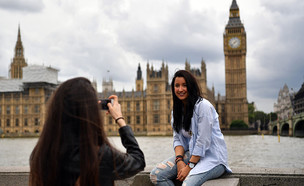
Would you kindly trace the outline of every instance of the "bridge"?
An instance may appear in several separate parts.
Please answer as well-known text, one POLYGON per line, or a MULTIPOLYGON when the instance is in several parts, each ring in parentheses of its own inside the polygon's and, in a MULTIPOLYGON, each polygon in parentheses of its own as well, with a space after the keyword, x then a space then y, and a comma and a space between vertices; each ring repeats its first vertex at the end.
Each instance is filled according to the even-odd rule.
POLYGON ((276 135, 287 136, 300 137, 304 137, 304 113, 301 113, 290 117, 283 120, 279 120, 270 122, 269 125, 269 130, 270 134, 276 135))

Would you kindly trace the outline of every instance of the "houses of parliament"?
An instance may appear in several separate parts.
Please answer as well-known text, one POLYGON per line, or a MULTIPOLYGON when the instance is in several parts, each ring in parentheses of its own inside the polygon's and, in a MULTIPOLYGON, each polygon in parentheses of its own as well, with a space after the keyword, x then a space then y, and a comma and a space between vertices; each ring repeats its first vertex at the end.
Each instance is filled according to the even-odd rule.
MULTIPOLYGON (((24 51, 21 39, 20 27, 19 26, 14 58, 10 65, 9 78, 0 78, 0 134, 4 135, 23 136, 34 134, 39 135, 42 130, 46 112, 46 104, 52 93, 60 83, 58 81, 58 70, 54 68, 50 67, 34 65, 28 65, 24 57, 24 51)), ((248 110, 247 91, 246 68, 246 34, 244 26, 240 19, 239 8, 235 0, 233 0, 230 9, 229 20, 225 28, 223 36, 223 40, 225 63, 225 97, 219 94, 215 95, 214 87, 210 88, 207 87, 206 64, 203 59, 199 68, 193 68, 187 60, 185 62, 185 69, 191 72, 197 79, 202 91, 202 96, 213 104, 219 114, 220 126, 222 130, 228 129, 232 121, 237 120, 244 120, 248 125, 248 110)), ((130 125, 136 135, 172 135, 171 120, 171 113, 173 104, 171 88, 169 84, 169 67, 163 62, 160 69, 154 69, 153 65, 146 63, 146 88, 144 88, 144 79, 142 76, 142 70, 140 65, 138 65, 135 81, 135 90, 116 92, 113 87, 113 81, 110 79, 104 79, 102 85, 102 92, 98 92, 98 98, 102 99, 114 94, 118 96, 126 122, 130 125)), ((105 111, 101 111, 103 118, 105 130, 109 135, 118 135, 118 127, 112 117, 105 114, 105 111)), ((96 88, 96 82, 93 83, 96 88)))

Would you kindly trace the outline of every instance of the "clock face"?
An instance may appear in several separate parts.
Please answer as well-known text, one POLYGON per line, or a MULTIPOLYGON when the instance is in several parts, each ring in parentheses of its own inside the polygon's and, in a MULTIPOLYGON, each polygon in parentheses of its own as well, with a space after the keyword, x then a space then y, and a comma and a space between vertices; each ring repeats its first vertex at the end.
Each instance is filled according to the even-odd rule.
POLYGON ((237 37, 232 37, 229 41, 229 46, 232 48, 238 48, 240 45, 240 39, 237 37))

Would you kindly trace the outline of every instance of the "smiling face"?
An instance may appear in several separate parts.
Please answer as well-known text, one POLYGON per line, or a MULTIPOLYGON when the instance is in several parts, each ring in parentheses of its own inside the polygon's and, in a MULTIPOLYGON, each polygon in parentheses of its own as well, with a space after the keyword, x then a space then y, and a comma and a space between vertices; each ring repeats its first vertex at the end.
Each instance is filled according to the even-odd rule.
POLYGON ((174 83, 174 92, 178 99, 179 99, 185 104, 187 100, 188 94, 186 81, 185 81, 184 77, 176 77, 174 83))

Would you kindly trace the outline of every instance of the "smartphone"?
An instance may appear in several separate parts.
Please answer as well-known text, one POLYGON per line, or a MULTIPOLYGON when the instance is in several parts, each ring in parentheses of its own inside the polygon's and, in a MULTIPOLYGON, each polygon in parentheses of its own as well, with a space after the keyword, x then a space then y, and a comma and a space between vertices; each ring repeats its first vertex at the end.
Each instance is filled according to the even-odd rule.
POLYGON ((111 103, 111 99, 102 99, 98 100, 100 101, 100 106, 102 110, 108 110, 109 109, 107 105, 109 103, 111 103))

